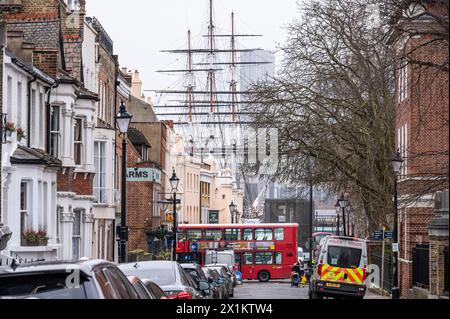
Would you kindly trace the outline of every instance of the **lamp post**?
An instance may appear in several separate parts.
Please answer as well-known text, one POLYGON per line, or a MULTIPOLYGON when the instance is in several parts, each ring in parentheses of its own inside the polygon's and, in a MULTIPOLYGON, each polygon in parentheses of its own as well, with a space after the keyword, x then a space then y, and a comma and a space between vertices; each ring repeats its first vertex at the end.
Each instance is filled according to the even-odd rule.
POLYGON ((237 211, 237 205, 232 201, 230 205, 229 206, 232 220, 232 224, 235 224, 236 223, 235 218, 237 211))
POLYGON ((340 205, 338 200, 335 205, 337 218, 337 236, 340 236, 340 205))
POLYGON ((172 255, 172 261, 176 261, 177 259, 176 251, 177 245, 177 214, 176 210, 177 200, 177 195, 178 187, 180 179, 178 178, 176 174, 175 169, 173 169, 173 174, 171 178, 169 179, 171 186, 173 194, 173 234, 172 255))
POLYGON ((398 180, 398 176, 403 163, 403 160, 399 151, 397 153, 391 158, 391 162, 394 173, 394 223, 393 242, 393 246, 395 246, 395 249, 393 249, 394 256, 393 257, 393 286, 391 291, 392 295, 392 299, 400 299, 400 291, 398 285, 398 192, 397 188, 398 180))
POLYGON ((341 197, 338 201, 340 208, 341 206, 343 217, 343 222, 344 236, 347 236, 346 221, 345 210, 348 205, 348 201, 345 197, 343 193, 341 197))
POLYGON ((120 263, 125 263, 127 259, 128 228, 126 224, 126 191, 127 157, 126 149, 127 147, 127 135, 130 123, 131 123, 132 115, 127 112, 122 100, 121 103, 118 114, 115 116, 116 124, 117 128, 122 139, 122 148, 121 183, 121 215, 120 236, 120 263))

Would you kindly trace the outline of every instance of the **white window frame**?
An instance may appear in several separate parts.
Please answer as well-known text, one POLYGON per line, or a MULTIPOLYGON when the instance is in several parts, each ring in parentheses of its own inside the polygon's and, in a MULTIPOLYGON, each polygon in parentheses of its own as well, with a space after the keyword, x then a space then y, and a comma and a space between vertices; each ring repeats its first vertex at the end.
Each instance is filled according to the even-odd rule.
POLYGON ((83 223, 82 222, 84 211, 85 210, 78 209, 73 211, 74 217, 73 227, 72 238, 72 258, 75 260, 80 258, 81 257, 82 247, 82 227, 83 223), (78 251, 75 255, 74 252, 75 246, 75 242, 78 242, 78 251), (79 224, 79 233, 75 232, 77 224, 78 222, 79 224))
POLYGON ((84 164, 83 155, 84 134, 84 131, 83 126, 84 122, 83 118, 77 116, 74 120, 73 139, 73 143, 74 155, 73 160, 74 158, 75 165, 80 166, 84 164), (80 136, 80 140, 77 140, 75 135, 75 131, 77 126, 77 123, 80 123, 80 129, 79 127, 81 138, 80 136), (77 163, 76 157, 76 150, 78 146, 79 148, 79 163, 77 163))
POLYGON ((31 180, 21 180, 20 187, 20 199, 19 203, 20 215, 20 234, 22 238, 23 232, 30 229, 32 224, 32 210, 31 212, 32 207, 31 202, 32 204, 32 200, 31 180), (24 202, 25 206, 22 206, 22 194, 23 186, 25 186, 24 191, 25 189, 25 200, 24 202))
POLYGON ((11 76, 8 76, 7 79, 7 100, 6 98, 7 104, 7 121, 13 121, 12 114, 12 107, 13 101, 12 103, 13 87, 12 88, 13 84, 12 85, 13 80, 11 76))
POLYGON ((24 123, 22 123, 22 117, 23 99, 23 95, 22 97, 23 91, 23 85, 21 81, 18 81, 17 84, 17 127, 20 127, 24 129, 24 123))
POLYGON ((108 189, 107 188, 107 169, 106 171, 107 157, 106 155, 107 151, 107 141, 94 141, 94 162, 96 173, 94 177, 94 195, 96 198, 96 203, 102 204, 106 204, 108 202, 107 193, 108 189))
POLYGON ((59 158, 61 135, 61 107, 58 105, 53 105, 51 109, 50 138, 50 154, 56 158, 59 158), (54 124, 54 120, 55 112, 57 112, 56 119, 57 127, 55 130, 54 124), (54 138, 56 138, 56 145, 54 145, 54 138))

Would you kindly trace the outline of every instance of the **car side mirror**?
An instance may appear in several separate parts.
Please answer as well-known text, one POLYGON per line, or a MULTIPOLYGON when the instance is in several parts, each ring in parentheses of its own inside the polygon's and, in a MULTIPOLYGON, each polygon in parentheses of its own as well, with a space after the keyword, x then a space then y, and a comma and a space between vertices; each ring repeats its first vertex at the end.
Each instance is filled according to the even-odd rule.
POLYGON ((219 278, 218 280, 218 284, 222 284, 221 285, 225 283, 225 280, 223 278, 219 278))
POLYGON ((232 278, 232 275, 229 273, 227 273, 227 276, 228 278, 232 278))
POLYGON ((214 282, 213 278, 208 278, 208 283, 212 284, 214 282))

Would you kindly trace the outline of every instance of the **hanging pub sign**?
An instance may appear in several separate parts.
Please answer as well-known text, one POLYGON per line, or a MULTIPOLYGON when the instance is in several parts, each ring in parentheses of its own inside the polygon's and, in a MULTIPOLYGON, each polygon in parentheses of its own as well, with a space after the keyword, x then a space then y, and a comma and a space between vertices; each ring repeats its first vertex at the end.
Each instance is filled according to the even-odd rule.
POLYGON ((127 181, 130 182, 152 182, 156 183, 161 184, 162 178, 162 174, 160 170, 153 168, 128 168, 127 171, 127 181))

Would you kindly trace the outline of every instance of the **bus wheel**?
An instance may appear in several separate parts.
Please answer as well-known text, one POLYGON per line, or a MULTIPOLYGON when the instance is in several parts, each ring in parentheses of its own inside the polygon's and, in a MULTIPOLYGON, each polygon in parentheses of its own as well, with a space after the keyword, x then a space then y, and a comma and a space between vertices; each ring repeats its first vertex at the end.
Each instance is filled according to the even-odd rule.
POLYGON ((268 282, 270 279, 270 273, 266 271, 262 270, 264 271, 259 272, 258 274, 258 278, 260 282, 268 282))

